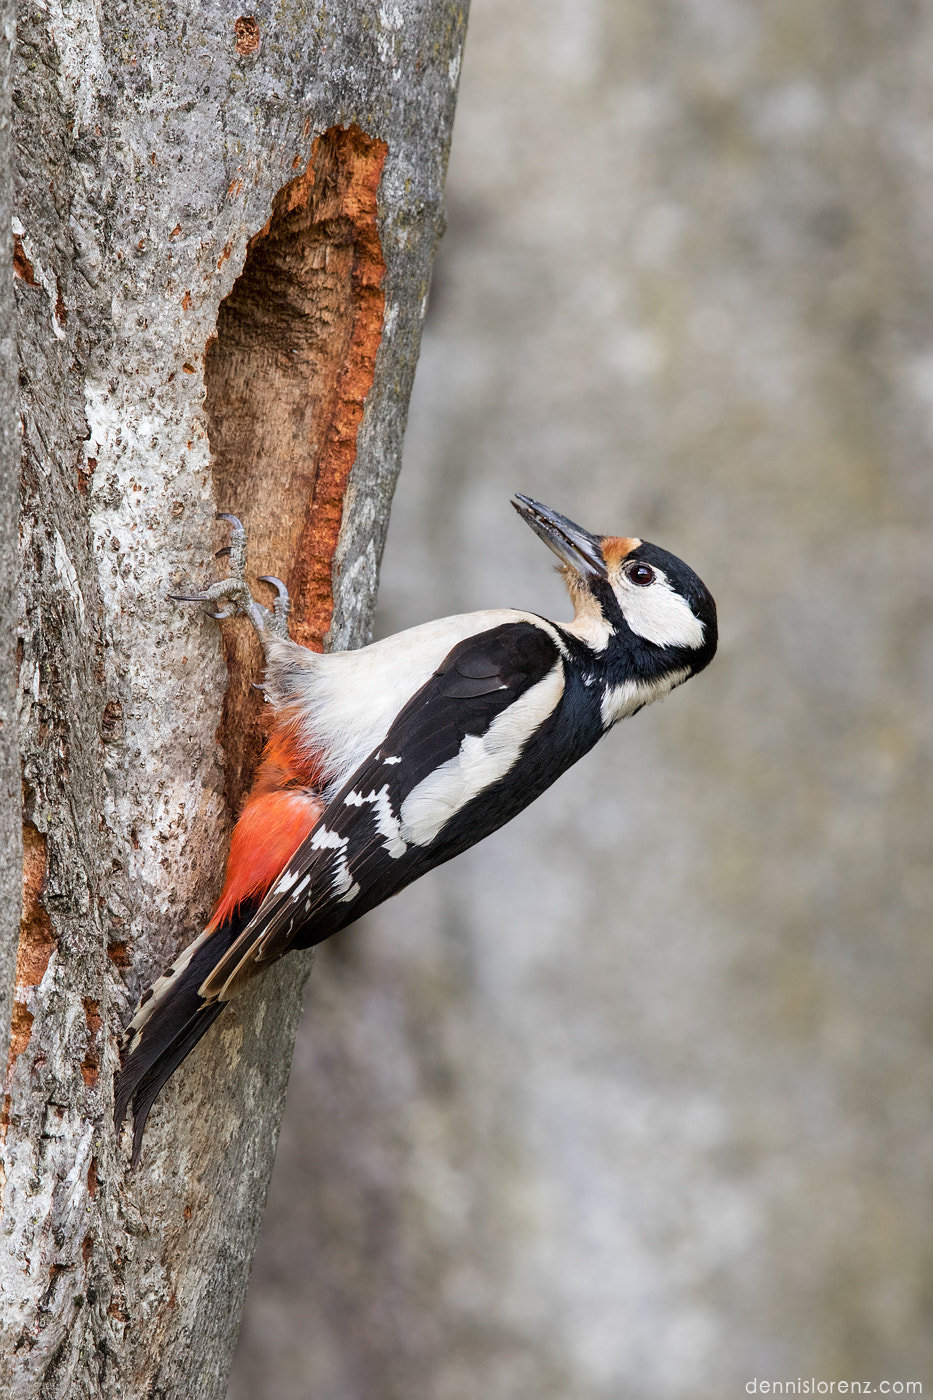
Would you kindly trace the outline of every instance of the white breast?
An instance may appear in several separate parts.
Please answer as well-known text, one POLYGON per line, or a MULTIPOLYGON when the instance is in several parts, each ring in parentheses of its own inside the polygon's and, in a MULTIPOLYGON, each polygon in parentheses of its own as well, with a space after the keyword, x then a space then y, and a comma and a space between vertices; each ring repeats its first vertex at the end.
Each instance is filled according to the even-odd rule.
POLYGON ((355 651, 319 654, 290 642, 269 639, 267 650, 267 688, 275 707, 295 708, 299 713, 309 746, 324 755, 325 778, 333 792, 383 740, 395 716, 436 670, 453 646, 468 637, 503 624, 531 621, 540 626, 541 620, 520 610, 500 609, 452 616, 417 626, 355 651))

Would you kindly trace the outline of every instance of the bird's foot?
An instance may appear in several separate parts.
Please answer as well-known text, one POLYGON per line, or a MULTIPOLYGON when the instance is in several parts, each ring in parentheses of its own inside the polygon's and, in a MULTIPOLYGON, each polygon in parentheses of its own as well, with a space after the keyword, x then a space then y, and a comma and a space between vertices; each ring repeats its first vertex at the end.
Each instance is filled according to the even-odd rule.
POLYGON ((201 602, 210 617, 220 620, 242 614, 249 618, 261 640, 269 636, 288 639, 289 596, 285 583, 273 576, 261 576, 259 580, 275 587, 277 595, 271 610, 254 601, 245 577, 247 541, 245 528, 235 515, 220 512, 216 518, 228 521, 232 527, 231 543, 219 551, 216 557, 228 556, 230 563, 230 576, 210 586, 201 593, 169 595, 174 601, 201 602), (217 605, 221 605, 218 610, 211 610, 217 605))

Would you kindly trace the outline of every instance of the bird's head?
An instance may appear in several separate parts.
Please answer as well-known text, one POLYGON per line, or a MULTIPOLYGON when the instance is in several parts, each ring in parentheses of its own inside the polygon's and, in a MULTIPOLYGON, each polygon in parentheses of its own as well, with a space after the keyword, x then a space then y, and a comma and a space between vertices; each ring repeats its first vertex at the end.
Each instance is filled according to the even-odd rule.
POLYGON ((715 601, 698 576, 676 556, 639 538, 593 535, 564 516, 519 493, 512 502, 519 514, 561 560, 560 568, 576 611, 573 623, 564 630, 574 633, 597 654, 613 655, 624 661, 630 675, 649 681, 671 676, 673 685, 704 669, 715 655, 718 634, 715 601))

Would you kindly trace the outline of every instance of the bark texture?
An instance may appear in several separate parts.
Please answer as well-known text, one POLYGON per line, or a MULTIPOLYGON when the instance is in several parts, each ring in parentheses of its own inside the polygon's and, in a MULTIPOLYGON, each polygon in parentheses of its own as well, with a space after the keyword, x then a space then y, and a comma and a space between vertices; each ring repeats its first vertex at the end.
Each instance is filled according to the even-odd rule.
POLYGON ((14 334, 13 266, 10 115, 12 41, 15 24, 15 8, 9 2, 0 6, 0 229, 5 230, 0 250, 0 869, 3 882, 0 911, 0 1026, 9 1026, 17 934, 21 853, 19 806, 19 759, 16 735, 16 629, 19 611, 18 602, 19 551, 17 538, 18 492, 17 486, 19 450, 16 405, 17 385, 14 334))
POLYGON ((240 18, 215 3, 150 9, 23 4, 14 62, 15 260, 23 418, 21 744, 25 799, 23 898, 6 1091, 2 1238, 2 1370, 10 1396, 212 1397, 222 1395, 271 1167, 308 959, 291 958, 230 1012, 164 1094, 150 1121, 142 1166, 130 1175, 110 1124, 117 1037, 140 991, 199 930, 219 887, 228 828, 262 739, 254 654, 241 622, 218 627, 165 596, 218 575, 212 551, 227 541, 214 511, 236 511, 250 529, 250 572, 283 576, 295 597, 295 635, 312 645, 347 646, 366 639, 436 241, 466 12, 464 3, 315 6, 291 3, 240 18))

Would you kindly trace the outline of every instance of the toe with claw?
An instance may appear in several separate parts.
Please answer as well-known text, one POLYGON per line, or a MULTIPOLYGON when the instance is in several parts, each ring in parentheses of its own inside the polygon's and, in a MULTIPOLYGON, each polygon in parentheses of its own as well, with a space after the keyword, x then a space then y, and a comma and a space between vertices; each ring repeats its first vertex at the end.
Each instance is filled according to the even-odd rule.
POLYGON ((270 635, 288 639, 289 596, 285 583, 273 576, 262 576, 259 580, 275 586, 276 596, 271 610, 254 601, 245 577, 246 563, 246 531, 239 519, 232 514, 221 512, 216 517, 227 521, 232 525, 231 543, 218 551, 216 557, 230 557, 230 575, 199 593, 168 595, 175 601, 200 602, 209 616, 220 621, 241 614, 249 618, 261 640, 270 635), (224 605, 215 611, 211 609, 218 604, 224 605))
POLYGON ((290 601, 288 591, 284 582, 275 576, 259 576, 259 581, 267 583, 276 589, 276 596, 274 600, 271 614, 265 609, 267 629, 275 635, 284 638, 288 638, 288 625, 287 621, 290 608, 290 601))

